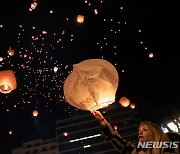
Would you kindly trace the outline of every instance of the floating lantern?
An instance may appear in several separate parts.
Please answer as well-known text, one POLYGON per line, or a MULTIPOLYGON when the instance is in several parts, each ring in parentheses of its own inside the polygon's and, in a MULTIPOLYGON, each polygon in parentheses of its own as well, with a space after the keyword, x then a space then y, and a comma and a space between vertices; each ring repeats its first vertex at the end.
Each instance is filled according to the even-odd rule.
POLYGON ((115 125, 114 124, 114 128, 116 131, 118 127, 115 125))
POLYGON ((4 58, 0 57, 0 62, 4 60, 2 59, 4 58))
POLYGON ((131 101, 127 98, 123 96, 123 97, 120 98, 119 103, 124 107, 125 107, 129 106, 130 102, 131 101))
POLYGON ((33 2, 32 4, 31 2, 31 9, 35 9, 37 5, 37 2, 33 2))
POLYGON ((64 132, 63 135, 66 136, 69 134, 66 132, 64 132))
POLYGON ((153 58, 154 56, 155 55, 151 52, 150 54, 149 52, 149 58, 153 58))
POLYGON ((9 135, 12 135, 12 130, 9 130, 9 135))
POLYGON ((84 16, 82 15, 78 15, 77 18, 77 22, 79 23, 83 23, 84 21, 84 16))
POLYGON ((17 86, 16 79, 12 70, 6 70, 4 71, 0 71, 0 92, 5 94, 9 93, 13 90, 15 90, 17 86))
POLYGON ((11 56, 15 55, 14 54, 14 50, 10 48, 8 51, 8 55, 11 56))
POLYGON ((34 117, 38 116, 38 111, 36 110, 33 111, 33 116, 36 116, 34 117))
POLYGON ((133 110, 135 108, 135 104, 134 103, 130 103, 130 106, 133 110))
POLYGON ((77 64, 75 64, 73 70, 66 79, 64 83, 64 94, 67 102, 73 106, 83 110, 97 110, 97 109, 106 107, 110 104, 112 104, 115 100, 115 94, 117 89, 118 83, 119 77, 118 79, 118 74, 115 68, 112 64, 105 60, 101 59, 89 59, 77 64))
POLYGON ((54 72, 56 73, 58 71, 58 67, 54 67, 54 72))

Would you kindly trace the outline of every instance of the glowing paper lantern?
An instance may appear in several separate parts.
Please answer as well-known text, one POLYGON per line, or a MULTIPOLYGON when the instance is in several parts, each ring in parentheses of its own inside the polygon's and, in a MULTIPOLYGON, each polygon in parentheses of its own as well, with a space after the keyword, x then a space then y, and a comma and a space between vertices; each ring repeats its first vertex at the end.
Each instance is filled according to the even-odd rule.
POLYGON ((153 58, 154 56, 154 54, 153 53, 149 53, 149 58, 153 58))
POLYGON ((125 107, 129 106, 130 102, 131 101, 127 98, 123 96, 123 97, 120 98, 119 103, 124 107, 125 107))
POLYGON ((130 103, 130 107, 133 109, 136 107, 134 103, 130 103))
POLYGON ((8 51, 8 55, 11 56, 15 55, 14 54, 14 50, 13 49, 9 49, 8 51))
POLYGON ((9 135, 12 135, 12 130, 9 130, 9 135))
POLYGON ((135 104, 134 103, 130 103, 130 106, 133 110, 135 108, 135 104))
POLYGON ((4 58, 0 57, 0 62, 4 60, 2 59, 4 58))
POLYGON ((33 2, 32 4, 31 2, 31 9, 35 9, 37 5, 37 2, 33 2))
POLYGON ((82 15, 78 15, 77 18, 77 22, 79 23, 83 23, 84 21, 84 16, 82 15))
POLYGON ((1 93, 5 93, 5 94, 9 93, 13 90, 15 90, 17 86, 16 79, 12 70, 7 70, 3 71, 0 71, 0 91, 1 93))
POLYGON ((117 126, 115 125, 114 124, 114 129, 117 130, 117 126))
POLYGON ((63 135, 66 136, 69 134, 66 132, 64 132, 63 135))
POLYGON ((33 111, 33 116, 36 116, 34 117, 38 116, 38 111, 36 110, 33 111))
POLYGON ((58 71, 58 67, 54 67, 54 72, 56 73, 58 71))
POLYGON ((112 64, 105 60, 101 59, 89 59, 77 64, 75 64, 73 70, 66 79, 64 83, 64 94, 67 102, 73 106, 83 110, 96 110, 100 108, 103 108, 111 104, 115 101, 115 94, 117 89, 118 83, 119 77, 118 79, 118 74, 115 68, 112 64))

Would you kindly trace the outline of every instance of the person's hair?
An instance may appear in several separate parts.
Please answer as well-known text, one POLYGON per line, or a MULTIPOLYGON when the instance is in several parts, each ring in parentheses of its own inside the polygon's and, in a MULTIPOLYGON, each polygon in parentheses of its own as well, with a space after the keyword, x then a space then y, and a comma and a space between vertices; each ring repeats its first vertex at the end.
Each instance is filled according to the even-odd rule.
MULTIPOLYGON (((161 140, 161 142, 165 141, 169 141, 169 138, 168 137, 162 130, 159 126, 151 122, 147 121, 142 121, 139 126, 139 128, 141 127, 145 127, 152 131, 154 139, 153 141, 160 142, 161 140)), ((152 153, 160 154, 162 149, 160 148, 156 148, 158 149, 150 149, 154 152, 152 153)), ((152 152, 147 152, 150 153, 152 152)))
POLYGON ((142 121, 139 126, 139 128, 143 126, 149 128, 152 132, 154 137, 154 141, 169 141, 169 138, 168 137, 162 130, 159 126, 151 122, 147 121, 142 121))

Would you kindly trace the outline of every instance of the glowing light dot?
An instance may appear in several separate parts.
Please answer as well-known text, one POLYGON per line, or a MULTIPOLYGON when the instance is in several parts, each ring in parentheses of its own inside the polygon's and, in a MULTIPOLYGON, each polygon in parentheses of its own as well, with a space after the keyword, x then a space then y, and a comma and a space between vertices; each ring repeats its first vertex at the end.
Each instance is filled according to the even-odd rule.
POLYGON ((117 126, 115 125, 114 124, 114 129, 117 130, 117 126))
POLYGON ((154 56, 154 54, 153 53, 149 53, 149 58, 153 58, 154 56))
POLYGON ((97 14, 98 14, 98 13, 97 9, 94 9, 94 13, 97 14))
POLYGON ((34 117, 38 116, 38 111, 36 110, 33 111, 33 116, 36 116, 34 117))
POLYGON ((82 15, 78 15, 77 18, 77 22, 79 23, 83 23, 84 21, 84 16, 82 15))
POLYGON ((58 71, 58 67, 54 67, 54 72, 56 73, 58 71))
POLYGON ((9 135, 13 135, 11 134, 13 133, 11 129, 9 132, 9 135))
POLYGON ((64 132, 63 135, 66 136, 69 134, 66 132, 64 132))
POLYGON ((42 31, 42 34, 47 34, 47 31, 42 31))
POLYGON ((0 57, 0 62, 4 60, 2 59, 4 58, 0 57))
POLYGON ((135 104, 134 103, 130 103, 130 106, 133 110, 135 108, 135 104))

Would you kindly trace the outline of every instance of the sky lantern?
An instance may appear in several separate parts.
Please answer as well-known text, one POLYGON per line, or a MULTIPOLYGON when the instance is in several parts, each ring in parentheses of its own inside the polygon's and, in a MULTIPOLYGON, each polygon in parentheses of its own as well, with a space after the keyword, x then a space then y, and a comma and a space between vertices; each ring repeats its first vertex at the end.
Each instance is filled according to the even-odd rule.
POLYGON ((117 128, 117 125, 114 125, 114 129, 117 130, 118 126, 117 128))
POLYGON ((55 73, 58 71, 58 67, 55 66, 53 69, 55 73))
POLYGON ((12 130, 9 130, 9 135, 12 135, 13 131, 12 133, 12 130))
POLYGON ((75 64, 73 70, 66 79, 64 83, 64 95, 67 102, 78 109, 87 110, 91 111, 92 110, 97 110, 97 109, 106 107, 110 104, 112 104, 115 100, 115 94, 117 89, 119 78, 118 79, 118 74, 115 68, 112 64, 107 61, 103 59, 89 59, 81 62, 77 64, 75 64))
POLYGON ((124 107, 125 107, 129 106, 130 102, 131 101, 127 98, 123 96, 123 97, 120 98, 119 103, 124 107))
POLYGON ((130 106, 133 110, 135 108, 135 104, 134 103, 130 103, 130 106))
POLYGON ((154 56, 155 55, 151 52, 150 54, 149 52, 149 58, 153 58, 154 56))
POLYGON ((4 58, 0 57, 0 62, 4 60, 2 59, 4 58))
POLYGON ((17 86, 16 79, 12 70, 6 70, 4 71, 0 71, 0 92, 5 94, 9 93, 13 90, 15 90, 17 86))
POLYGON ((38 116, 38 111, 37 110, 33 110, 33 115, 34 117, 38 116))
POLYGON ((33 2, 32 4, 31 2, 31 9, 35 9, 37 5, 37 2, 33 2))
POLYGON ((77 18, 77 22, 79 23, 83 23, 84 21, 84 16, 82 15, 78 15, 77 18))
POLYGON ((11 56, 15 55, 14 54, 14 50, 10 48, 8 51, 8 55, 11 56))
POLYGON ((68 132, 64 132, 63 135, 66 136, 68 135, 68 132))

